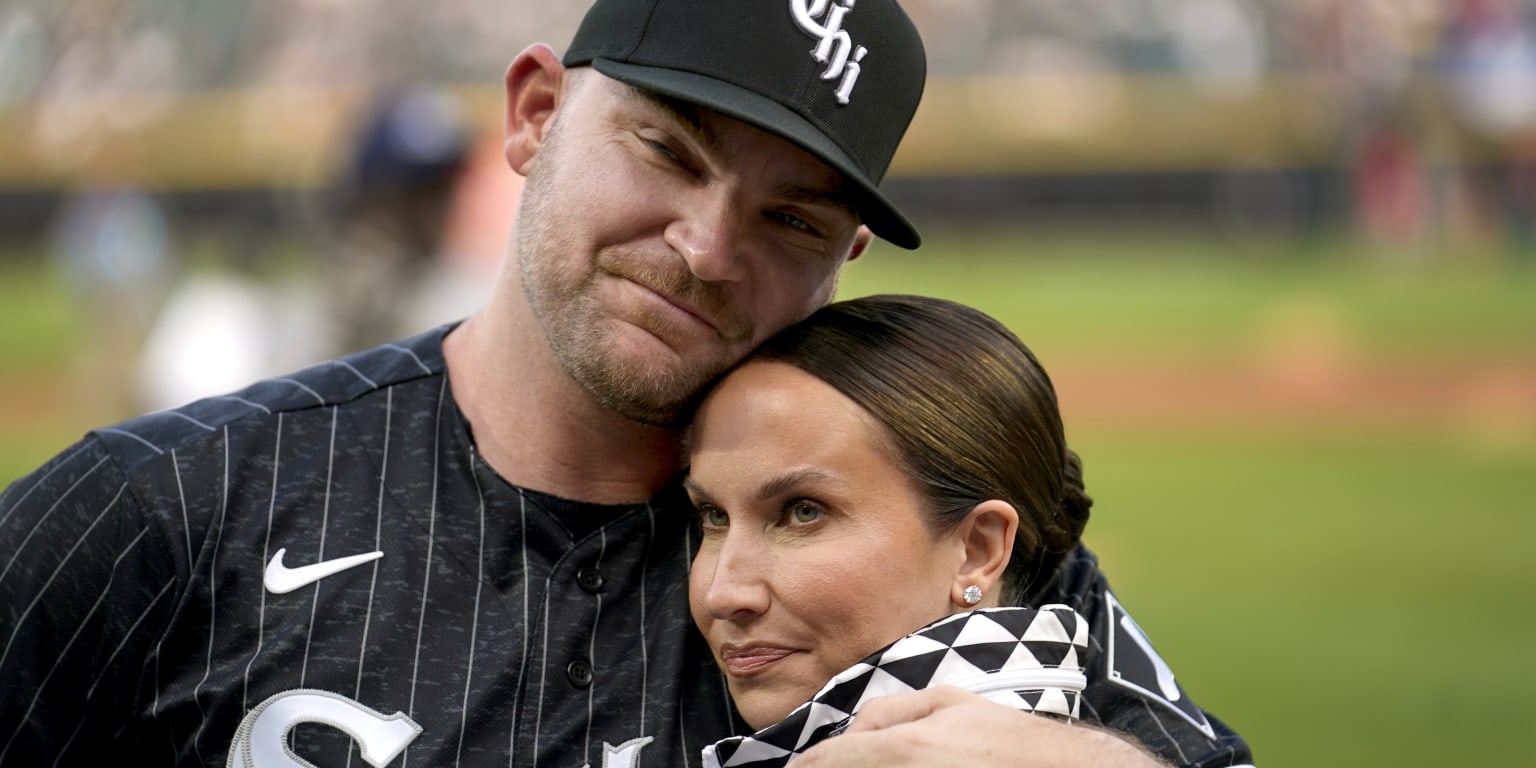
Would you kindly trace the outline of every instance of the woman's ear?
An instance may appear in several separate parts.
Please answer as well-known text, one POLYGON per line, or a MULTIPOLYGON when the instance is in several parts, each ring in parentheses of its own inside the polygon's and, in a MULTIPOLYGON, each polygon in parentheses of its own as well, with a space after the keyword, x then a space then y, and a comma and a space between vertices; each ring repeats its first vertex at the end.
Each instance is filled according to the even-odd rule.
POLYGON ((961 610, 1000 605, 1000 582, 1011 557, 1019 520, 1018 513, 1012 505, 1002 500, 992 499, 977 504, 959 525, 956 532, 964 549, 964 560, 951 588, 951 601, 961 610))
POLYGON ((566 69, 552 49, 543 44, 534 44, 522 51, 511 63, 505 75, 506 101, 504 120, 504 154, 511 169, 525 177, 528 164, 537 152, 562 99, 566 69))

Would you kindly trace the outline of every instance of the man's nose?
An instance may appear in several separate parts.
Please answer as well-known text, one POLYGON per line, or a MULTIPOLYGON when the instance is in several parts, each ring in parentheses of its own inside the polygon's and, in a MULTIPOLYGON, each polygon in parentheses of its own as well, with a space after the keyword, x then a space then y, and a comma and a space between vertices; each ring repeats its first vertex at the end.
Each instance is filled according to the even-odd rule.
POLYGON ((664 233, 665 240, 673 250, 680 254, 696 277, 705 282, 731 282, 743 280, 746 275, 746 265, 743 253, 743 226, 739 209, 722 190, 707 189, 685 201, 685 211, 668 225, 664 233))

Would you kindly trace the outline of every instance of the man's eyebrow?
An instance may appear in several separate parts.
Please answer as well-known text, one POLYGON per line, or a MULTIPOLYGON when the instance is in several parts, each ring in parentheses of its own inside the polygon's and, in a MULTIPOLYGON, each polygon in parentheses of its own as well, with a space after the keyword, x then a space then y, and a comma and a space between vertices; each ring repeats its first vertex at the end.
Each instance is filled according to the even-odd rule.
MULTIPOLYGON (((663 94, 635 85, 624 83, 623 93, 627 99, 659 110, 689 129, 690 134, 708 151, 719 152, 720 147, 718 138, 701 116, 700 107, 687 101, 663 94)), ((860 216, 857 196, 845 183, 829 187, 787 185, 777 190, 777 196, 789 202, 828 206, 848 211, 856 217, 860 216)))
POLYGON ((686 126, 696 141, 711 151, 718 151, 719 145, 718 139, 701 117, 698 107, 692 103, 638 86, 625 83, 624 91, 629 100, 642 103, 663 112, 682 125, 686 126))
POLYGON ((858 217, 859 211, 856 195, 844 185, 829 187, 787 186, 778 190, 777 196, 789 202, 833 207, 845 210, 858 217))

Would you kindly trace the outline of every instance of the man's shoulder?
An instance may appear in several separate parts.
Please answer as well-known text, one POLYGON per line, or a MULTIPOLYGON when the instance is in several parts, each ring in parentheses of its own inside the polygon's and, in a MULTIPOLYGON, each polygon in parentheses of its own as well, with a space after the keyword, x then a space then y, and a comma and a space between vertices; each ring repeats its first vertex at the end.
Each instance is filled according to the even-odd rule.
POLYGON ((1078 543, 1063 559, 1050 579, 1032 592, 1028 602, 1035 605, 1048 604, 1060 604, 1069 606, 1081 614, 1086 615, 1101 607, 1104 596, 1108 590, 1107 579, 1100 568, 1097 556, 1084 544, 1078 543))
POLYGON ((410 338, 318 364, 293 373, 261 380, 235 392, 200 399, 182 406, 147 414, 93 431, 90 435, 127 466, 149 461, 173 451, 195 449, 203 441, 228 430, 270 431, 275 423, 287 416, 359 402, 374 394, 416 385, 431 386, 435 379, 440 383, 446 368, 441 343, 450 326, 444 326, 410 338))
POLYGON ((1176 678, 1172 668, 1157 651, 1147 633, 1115 595, 1096 555, 1081 542, 1064 560, 1051 580, 1035 596, 1035 604, 1059 603, 1075 609, 1089 624, 1089 648, 1085 661, 1090 683, 1084 694, 1085 718, 1126 734, 1164 758, 1182 766, 1210 766, 1243 765, 1251 762, 1251 753, 1242 738, 1195 703, 1176 678))

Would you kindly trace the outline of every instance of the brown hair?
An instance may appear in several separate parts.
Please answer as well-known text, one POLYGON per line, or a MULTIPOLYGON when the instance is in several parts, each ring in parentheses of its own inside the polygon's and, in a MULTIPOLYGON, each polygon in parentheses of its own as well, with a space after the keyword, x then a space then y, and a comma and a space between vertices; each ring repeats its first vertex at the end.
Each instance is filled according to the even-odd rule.
POLYGON ((906 472, 921 485, 932 506, 936 531, 956 526, 977 503, 996 498, 1012 503, 1020 517, 1014 553, 1002 580, 1004 604, 1024 604, 1080 539, 1093 501, 1084 492, 1081 461, 1066 443, 1054 388, 1032 352, 1005 326, 979 310, 944 299, 903 295, 880 295, 833 303, 767 341, 747 359, 786 362, 824 381, 865 409, 883 426, 906 472))

